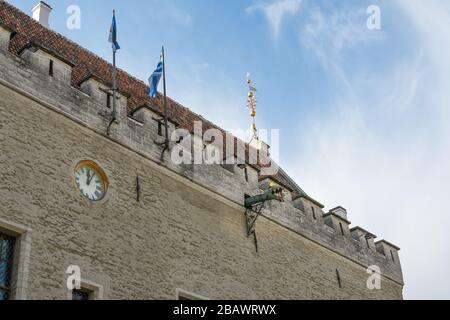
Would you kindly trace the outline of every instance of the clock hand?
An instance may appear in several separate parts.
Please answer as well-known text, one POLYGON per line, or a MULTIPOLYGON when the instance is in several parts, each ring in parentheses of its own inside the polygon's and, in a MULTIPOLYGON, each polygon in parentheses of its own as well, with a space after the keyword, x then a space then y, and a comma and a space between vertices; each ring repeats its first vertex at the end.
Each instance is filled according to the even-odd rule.
POLYGON ((91 183, 93 178, 94 178, 95 174, 93 172, 90 176, 88 184, 89 186, 90 184, 91 183))
POLYGON ((90 174, 90 170, 88 170, 87 173, 87 182, 86 182, 89 187, 91 180, 92 179, 90 174))

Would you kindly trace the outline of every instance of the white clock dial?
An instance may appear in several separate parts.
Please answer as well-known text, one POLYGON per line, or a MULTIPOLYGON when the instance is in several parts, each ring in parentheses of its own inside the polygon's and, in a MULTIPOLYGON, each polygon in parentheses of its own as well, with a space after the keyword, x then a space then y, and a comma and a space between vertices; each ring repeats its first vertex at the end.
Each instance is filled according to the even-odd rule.
POLYGON ((105 177, 104 173, 100 171, 101 169, 97 166, 93 164, 85 162, 77 166, 75 173, 75 180, 79 190, 86 198, 92 201, 98 201, 103 199, 105 195, 106 191, 106 184, 105 177))

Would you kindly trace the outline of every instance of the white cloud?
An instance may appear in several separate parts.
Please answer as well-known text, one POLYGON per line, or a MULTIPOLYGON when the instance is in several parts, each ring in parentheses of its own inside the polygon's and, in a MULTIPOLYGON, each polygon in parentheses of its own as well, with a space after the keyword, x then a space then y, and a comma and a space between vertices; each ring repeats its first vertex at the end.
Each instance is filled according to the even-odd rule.
POLYGON ((247 8, 246 11, 250 13, 256 11, 262 11, 266 17, 271 26, 273 34, 275 38, 279 35, 281 28, 283 20, 287 15, 293 16, 300 10, 301 0, 274 0, 269 3, 262 2, 258 2, 247 8))
POLYGON ((180 9, 176 7, 172 7, 170 16, 173 20, 180 24, 185 26, 190 25, 192 21, 192 17, 190 14, 190 13, 183 11, 180 9))
POLYGON ((327 64, 326 57, 332 55, 335 57, 343 50, 350 49, 359 44, 383 39, 383 33, 370 31, 367 28, 365 24, 361 23, 361 17, 365 17, 365 10, 334 10, 328 14, 324 14, 318 7, 311 9, 309 13, 310 17, 310 21, 304 26, 300 34, 300 40, 305 47, 314 51, 316 55, 320 58, 321 62, 327 64))
POLYGON ((403 19, 403 26, 415 41, 415 49, 408 53, 398 54, 393 69, 380 71, 375 67, 358 69, 357 65, 347 65, 349 57, 346 53, 362 50, 372 40, 381 40, 385 38, 371 38, 364 30, 364 19, 360 19, 361 26, 355 24, 355 17, 344 12, 336 12, 326 17, 319 11, 312 11, 310 22, 302 32, 302 45, 314 53, 335 82, 338 89, 332 106, 324 106, 328 112, 319 114, 300 134, 295 164, 287 168, 309 193, 331 207, 337 205, 342 205, 348 209, 351 221, 400 246, 406 286, 405 298, 450 298, 450 279, 447 274, 450 263, 450 215, 446 202, 450 188, 450 116, 450 94, 448 88, 450 81, 450 61, 447 54, 450 50, 450 4, 441 1, 399 0, 391 10, 398 10, 397 19, 403 19))
POLYGON ((154 17, 151 19, 160 19, 166 21, 164 22, 170 21, 182 26, 187 26, 191 25, 192 21, 192 15, 187 11, 178 3, 177 3, 172 0, 151 0, 152 4, 145 7, 148 12, 149 16, 154 17), (157 8, 157 10, 154 9, 157 8))

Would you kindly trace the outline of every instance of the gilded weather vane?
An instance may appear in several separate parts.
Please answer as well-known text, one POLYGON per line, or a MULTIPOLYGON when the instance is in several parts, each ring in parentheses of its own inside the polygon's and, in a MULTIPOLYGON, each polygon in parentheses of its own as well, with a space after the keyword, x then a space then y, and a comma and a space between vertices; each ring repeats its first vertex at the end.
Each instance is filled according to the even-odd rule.
POLYGON ((253 132, 253 134, 250 143, 254 140, 259 141, 258 132, 256 125, 255 116, 256 118, 256 109, 257 101, 255 98, 255 94, 257 90, 253 85, 252 87, 252 82, 250 78, 250 74, 248 72, 247 77, 247 81, 246 81, 249 88, 248 95, 247 104, 248 110, 249 108, 250 115, 252 118, 252 123, 251 128, 253 132))

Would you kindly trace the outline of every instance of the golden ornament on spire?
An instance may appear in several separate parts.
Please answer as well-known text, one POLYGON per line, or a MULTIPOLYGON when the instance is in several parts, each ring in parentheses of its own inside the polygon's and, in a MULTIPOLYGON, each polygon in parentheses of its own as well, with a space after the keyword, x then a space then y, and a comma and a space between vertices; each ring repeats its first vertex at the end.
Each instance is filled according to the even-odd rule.
POLYGON ((250 74, 247 74, 247 78, 246 82, 249 88, 248 94, 247 105, 247 106, 249 110, 252 121, 251 129, 253 132, 252 140, 259 140, 258 133, 255 120, 256 116, 256 107, 257 101, 255 98, 255 94, 257 91, 256 87, 251 86, 252 82, 250 78, 250 74))

